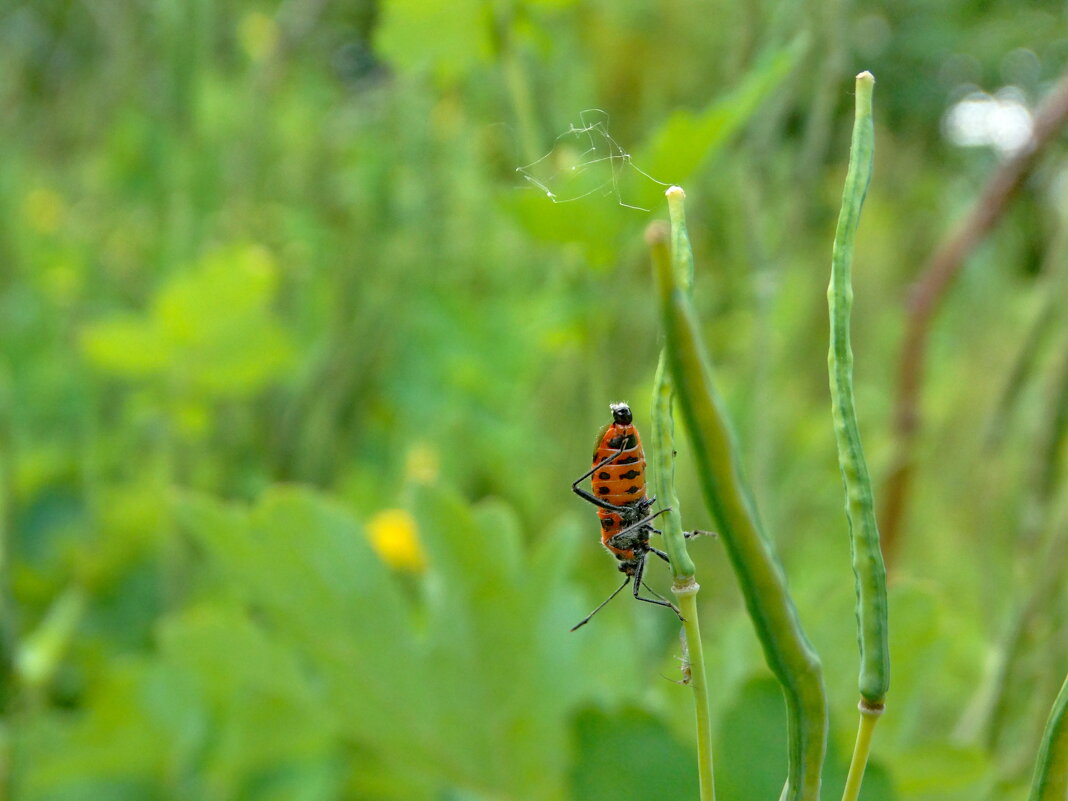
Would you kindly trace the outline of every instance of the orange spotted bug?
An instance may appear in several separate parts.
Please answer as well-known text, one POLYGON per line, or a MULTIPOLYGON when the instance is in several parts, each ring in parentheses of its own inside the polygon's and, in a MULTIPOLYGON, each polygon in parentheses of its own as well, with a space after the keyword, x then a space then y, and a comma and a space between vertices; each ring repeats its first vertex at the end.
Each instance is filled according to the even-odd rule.
POLYGON ((651 553, 670 563, 668 555, 649 544, 650 534, 661 533, 650 524, 652 520, 667 509, 648 515, 656 499, 646 495, 646 461, 638 432, 634 425, 631 409, 625 402, 610 405, 613 421, 604 427, 598 437, 592 459, 593 467, 573 482, 572 489, 578 495, 596 506, 602 529, 602 544, 619 561, 618 568, 626 576, 621 586, 570 631, 574 631, 584 625, 633 580, 633 594, 635 599, 671 608, 682 621, 681 612, 675 605, 652 590, 643 581, 646 556, 651 553), (578 485, 591 477, 592 493, 578 485), (643 586, 656 598, 644 597, 639 592, 643 586))

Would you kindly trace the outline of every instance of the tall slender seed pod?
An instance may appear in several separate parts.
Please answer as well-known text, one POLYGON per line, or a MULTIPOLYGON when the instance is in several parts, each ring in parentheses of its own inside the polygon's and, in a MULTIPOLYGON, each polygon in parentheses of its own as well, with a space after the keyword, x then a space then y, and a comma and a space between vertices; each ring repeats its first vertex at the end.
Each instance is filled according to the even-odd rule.
MULTIPOLYGON (((674 433, 673 406, 675 394, 668 368, 666 348, 662 348, 654 381, 650 443, 656 466, 653 484, 654 492, 663 506, 670 509, 664 516, 664 543, 671 560, 673 575, 677 582, 694 576, 695 568, 687 549, 682 527, 678 498, 674 486, 674 433)), ((685 223, 684 192, 681 187, 673 186, 666 191, 671 221, 671 247, 670 262, 676 279, 686 294, 692 292, 693 274, 693 258, 685 223)), ((664 257, 664 251, 653 248, 653 258, 664 257)))
POLYGON ((850 339, 850 320, 853 297, 851 270, 856 230, 872 173, 874 138, 872 115, 873 76, 865 70, 856 77, 854 125, 850 157, 832 255, 831 278, 827 293, 830 323, 830 344, 828 358, 833 422, 846 497, 846 509, 856 590, 856 612, 860 655, 859 684, 861 716, 856 743, 843 795, 843 801, 856 801, 867 763, 873 729, 883 707, 889 681, 888 620, 885 571, 875 514, 872 489, 861 442, 853 392, 853 358, 850 339))
MULTIPOLYGON (((669 235, 662 224, 655 224, 646 232, 653 258, 670 371, 695 457, 699 480, 707 504, 716 521, 770 669, 782 685, 786 701, 788 734, 788 774, 782 797, 788 801, 818 801, 827 737, 827 705, 820 663, 803 632, 772 546, 760 529, 721 402, 714 389, 711 373, 688 298, 675 280, 668 252, 669 235)), ((690 639, 691 657, 696 642, 690 639)))
POLYGON ((1065 679, 1052 708, 1043 735, 1033 777, 1031 791, 1027 801, 1063 801, 1068 795, 1068 713, 1068 678, 1065 679))
POLYGON ((875 515, 871 483, 865 460, 857 421, 853 388, 853 358, 850 339, 850 319, 853 296, 851 270, 856 230, 872 171, 874 137, 871 106, 874 78, 868 71, 856 77, 855 120, 850 160, 833 249, 831 278, 827 293, 830 323, 830 345, 828 359, 833 418, 840 466, 846 493, 846 509, 849 527, 853 567, 856 581, 858 634, 860 653, 859 690, 864 703, 870 707, 881 707, 888 688, 889 668, 886 580, 875 515))
MULTIPOLYGON (((700 797, 701 801, 715 800, 708 691, 696 599, 700 587, 695 579, 695 566, 688 553, 682 527, 678 500, 674 485, 674 426, 673 415, 674 391, 669 373, 666 348, 661 353, 654 383, 650 448, 653 462, 656 466, 654 481, 655 493, 664 507, 669 507, 663 523, 665 546, 669 555, 674 578, 673 586, 684 620, 685 642, 688 650, 690 684, 694 694, 700 797)), ((668 271, 673 270, 677 281, 688 294, 692 286, 693 274, 693 259, 686 230, 683 202, 685 195, 681 187, 673 186, 666 191, 672 225, 672 243, 670 259, 662 242, 651 247, 654 260, 669 260, 668 271)))
POLYGON ((662 516, 665 547, 670 559, 673 576, 676 582, 692 579, 695 573, 695 566, 688 553, 683 533, 678 499, 674 486, 674 424, 672 411, 674 392, 668 368, 666 352, 662 350, 655 373, 649 444, 650 462, 656 466, 653 476, 653 493, 666 511, 662 516))

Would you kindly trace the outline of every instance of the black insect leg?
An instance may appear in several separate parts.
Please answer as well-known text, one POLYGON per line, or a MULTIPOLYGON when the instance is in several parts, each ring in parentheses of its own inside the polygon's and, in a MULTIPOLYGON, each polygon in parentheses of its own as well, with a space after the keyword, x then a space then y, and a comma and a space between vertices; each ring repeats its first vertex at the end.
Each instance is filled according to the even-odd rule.
POLYGON ((642 579, 646 560, 642 559, 639 563, 635 573, 633 594, 635 599, 646 602, 667 607, 674 611, 680 621, 685 621, 679 609, 672 603, 665 599, 659 600, 655 598, 642 597, 639 593, 640 588, 643 584, 642 579))
POLYGON ((622 584, 604 601, 600 604, 588 615, 580 622, 570 629, 572 632, 589 622, 594 615, 624 589, 631 580, 631 576, 627 576, 622 584))
MULTIPOLYGON (((718 535, 714 532, 701 530, 695 530, 693 531, 684 531, 682 532, 685 539, 695 538, 701 536, 706 536, 715 537, 718 535)), ((662 530, 650 527, 650 533, 663 534, 662 530)), ((655 502, 655 497, 650 500, 655 502)))
POLYGON ((669 600, 657 592, 646 583, 643 580, 642 586, 650 593, 657 598, 665 601, 669 600))
POLYGON ((584 489, 578 486, 583 481, 590 477, 599 469, 607 465, 619 457, 625 451, 625 444, 614 454, 610 455, 596 464, 588 471, 573 482, 572 486, 572 490, 578 495, 589 502, 595 505, 613 512, 622 513, 626 508, 609 503, 601 499, 584 489))
MULTIPOLYGON (((664 552, 651 546, 647 546, 648 550, 656 555, 669 564, 670 564, 670 557, 664 552)), ((704 535, 711 536, 716 536, 714 532, 698 531, 687 532, 683 532, 685 538, 691 538, 704 535)), ((655 529, 650 530, 656 533, 663 533, 655 529)))
POLYGON ((714 537, 718 536, 716 532, 700 530, 695 530, 693 531, 684 531, 683 534, 686 539, 695 538, 701 536, 707 536, 714 537))

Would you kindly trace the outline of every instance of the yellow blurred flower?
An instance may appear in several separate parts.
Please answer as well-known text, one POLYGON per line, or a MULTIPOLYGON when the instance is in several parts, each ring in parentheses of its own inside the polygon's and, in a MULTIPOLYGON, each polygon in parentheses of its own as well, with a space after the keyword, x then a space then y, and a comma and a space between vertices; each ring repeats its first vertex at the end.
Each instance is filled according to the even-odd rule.
POLYGON ((24 199, 22 208, 24 216, 32 229, 41 234, 50 234, 58 230, 66 211, 66 205, 62 197, 56 191, 42 187, 37 187, 29 192, 24 199))
POLYGON ((429 484, 434 482, 438 477, 440 466, 440 461, 437 451, 432 447, 423 443, 412 445, 407 452, 405 462, 405 474, 408 479, 420 484, 429 484))
POLYGON ((404 509, 386 509, 376 514, 369 522, 367 527, 371 544, 382 560, 395 569, 421 573, 426 567, 425 554, 419 541, 416 523, 413 517, 404 509))

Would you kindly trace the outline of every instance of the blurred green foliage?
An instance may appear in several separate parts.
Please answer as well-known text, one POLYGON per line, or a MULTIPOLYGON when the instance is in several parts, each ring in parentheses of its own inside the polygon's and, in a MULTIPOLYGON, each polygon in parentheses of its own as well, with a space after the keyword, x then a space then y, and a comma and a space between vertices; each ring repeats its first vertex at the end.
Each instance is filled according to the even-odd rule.
MULTIPOLYGON (((685 184, 697 264, 696 299, 768 529, 777 541, 801 616, 824 662, 833 715, 825 794, 840 788, 851 743, 856 663, 851 572, 826 390, 826 287, 834 222, 847 156, 854 73, 876 74, 876 169, 856 249, 854 339, 860 420, 876 485, 889 466, 888 419, 904 294, 924 257, 973 199, 998 158, 994 149, 954 147, 940 130, 946 109, 969 92, 1013 86, 1032 108, 1068 61, 1065 7, 1059 2, 655 3, 639 0, 256 2, 249 0, 14 0, 0 7, 0 472, 3 791, 21 801, 152 799, 636 799, 693 797, 691 707, 678 677, 676 626, 671 618, 618 600, 578 635, 566 630, 615 585, 592 515, 567 491, 612 400, 628 399, 645 425, 658 341, 640 229, 662 210, 659 181, 685 184), (389 557, 414 546, 425 551, 425 568, 389 557), (411 531, 379 513, 410 511, 411 531)), ((932 801, 1023 798, 1042 725, 1068 661, 1063 564, 1063 460, 1065 305, 1041 312, 1048 296, 1066 297, 1064 144, 1051 150, 1004 224, 973 258, 934 332, 917 494, 890 586, 893 683, 864 798, 932 801)), ((694 544, 703 593, 721 796, 729 801, 772 798, 783 778, 782 709, 717 543, 694 544)), ((707 529, 685 451, 677 471, 686 527, 707 529)))

